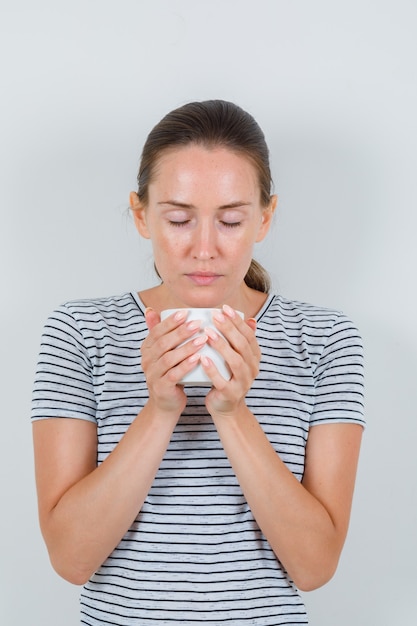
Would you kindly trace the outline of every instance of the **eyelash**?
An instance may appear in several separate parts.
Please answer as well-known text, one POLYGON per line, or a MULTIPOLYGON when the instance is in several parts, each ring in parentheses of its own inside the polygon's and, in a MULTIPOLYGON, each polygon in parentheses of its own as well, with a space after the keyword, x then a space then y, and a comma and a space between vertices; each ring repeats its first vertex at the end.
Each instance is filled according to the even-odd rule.
POLYGON ((235 222, 229 223, 225 222, 221 222, 222 225, 228 228, 235 228, 240 226, 241 224, 241 222, 235 222))
POLYGON ((179 222, 169 220, 169 224, 172 226, 177 227, 181 227, 185 226, 188 222, 188 220, 179 222))
MULTIPOLYGON (((240 226, 242 222, 234 222, 230 223, 222 221, 219 221, 221 225, 227 228, 235 228, 240 226)), ((186 226, 189 222, 189 220, 184 220, 186 221, 175 222, 177 221, 169 221, 169 224, 175 227, 182 227, 186 226)))

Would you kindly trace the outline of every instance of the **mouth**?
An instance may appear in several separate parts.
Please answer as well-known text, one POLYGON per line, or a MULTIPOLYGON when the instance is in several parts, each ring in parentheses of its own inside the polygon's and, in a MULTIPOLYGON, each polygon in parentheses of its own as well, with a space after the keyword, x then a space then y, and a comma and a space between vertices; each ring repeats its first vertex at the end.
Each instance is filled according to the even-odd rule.
POLYGON ((192 272, 185 275, 195 284, 201 286, 207 286, 213 284, 221 275, 210 272, 192 272))

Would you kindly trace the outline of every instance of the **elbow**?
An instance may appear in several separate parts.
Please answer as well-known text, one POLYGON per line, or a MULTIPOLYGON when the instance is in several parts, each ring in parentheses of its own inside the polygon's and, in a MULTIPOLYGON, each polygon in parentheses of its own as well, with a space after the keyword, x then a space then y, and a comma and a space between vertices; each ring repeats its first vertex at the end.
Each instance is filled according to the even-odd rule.
POLYGON ((48 552, 50 562, 53 569, 60 577, 74 585, 79 586, 85 585, 97 569, 98 565, 93 564, 88 558, 88 551, 85 545, 79 540, 70 541, 68 536, 64 542, 60 537, 50 533, 48 534, 43 527, 43 536, 48 552))
POLYGON ((93 572, 87 572, 87 571, 72 565, 68 563, 59 563, 55 560, 51 559, 50 558, 52 567, 59 576, 68 582, 74 585, 78 586, 82 586, 87 583, 91 576, 93 572))
POLYGON ((292 579, 295 585, 300 591, 305 592, 313 591, 325 585, 331 580, 337 569, 338 561, 330 563, 319 563, 314 567, 301 569, 292 576, 292 579))
POLYGON ((303 592, 308 592, 313 591, 325 585, 332 578, 333 574, 327 576, 320 575, 312 576, 308 576, 304 577, 299 580, 295 579, 294 583, 299 590, 303 592))
POLYGON ((51 564, 55 572, 62 578, 73 585, 80 586, 86 584, 93 574, 96 571, 84 563, 78 562, 74 555, 62 554, 55 552, 49 551, 49 556, 51 564))
POLYGON ((328 540, 319 544, 310 543, 298 556, 297 561, 292 562, 292 566, 288 571, 290 576, 295 585, 300 591, 305 592, 313 591, 327 584, 333 577, 337 569, 343 545, 341 542, 333 542, 328 540))
POLYGON ((80 586, 85 585, 99 567, 102 561, 98 563, 93 559, 97 559, 97 553, 91 550, 91 543, 80 537, 76 530, 71 532, 71 529, 67 528, 63 529, 61 525, 52 523, 51 516, 49 519, 41 520, 41 531, 48 553, 51 565, 55 572, 62 578, 73 585, 80 586))

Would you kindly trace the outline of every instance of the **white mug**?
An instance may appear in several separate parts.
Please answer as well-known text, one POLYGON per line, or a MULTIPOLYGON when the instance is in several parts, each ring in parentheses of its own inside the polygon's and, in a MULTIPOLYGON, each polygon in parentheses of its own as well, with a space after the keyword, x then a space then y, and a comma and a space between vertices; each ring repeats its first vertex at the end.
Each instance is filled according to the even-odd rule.
MULTIPOLYGON (((204 333, 204 328, 209 327, 213 328, 217 333, 221 334, 214 325, 212 317, 212 312, 216 309, 206 308, 189 308, 186 321, 201 320, 201 324, 200 328, 188 341, 204 333)), ((205 372, 201 365, 198 361, 196 366, 187 374, 181 379, 180 384, 200 386, 212 386, 212 382, 205 372)), ((213 362, 222 376, 228 381, 231 377, 231 373, 228 367, 220 353, 209 345, 205 343, 199 351, 203 355, 209 357, 213 362)), ((163 320, 181 309, 169 309, 161 311, 161 320, 163 320)), ((235 312, 244 320, 244 314, 239 311, 235 312)))

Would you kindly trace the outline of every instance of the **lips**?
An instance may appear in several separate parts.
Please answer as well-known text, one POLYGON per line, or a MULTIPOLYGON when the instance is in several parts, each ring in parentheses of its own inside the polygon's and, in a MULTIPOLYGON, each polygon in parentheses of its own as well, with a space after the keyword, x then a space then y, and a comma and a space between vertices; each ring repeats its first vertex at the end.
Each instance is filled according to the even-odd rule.
POLYGON ((195 272, 187 274, 187 276, 195 285, 205 286, 213 284, 220 276, 220 275, 210 272, 195 272))

